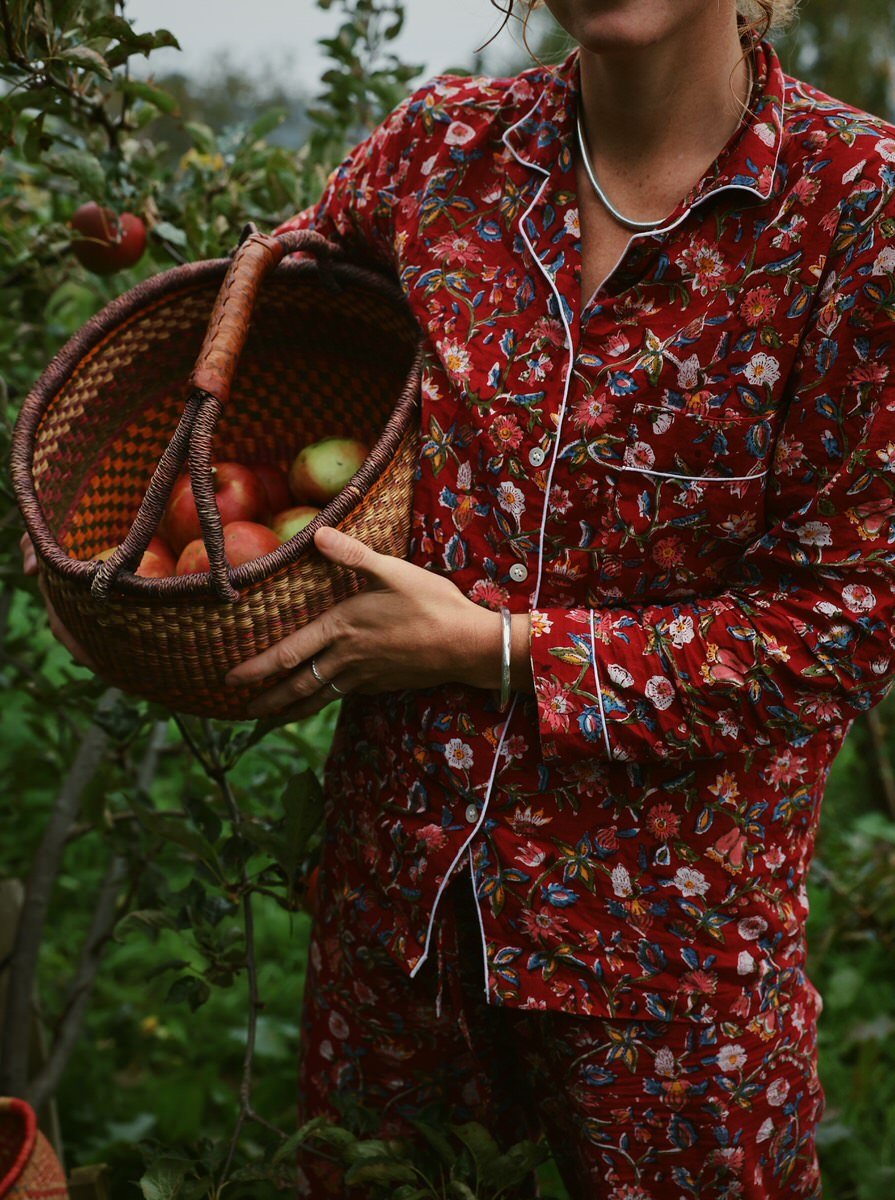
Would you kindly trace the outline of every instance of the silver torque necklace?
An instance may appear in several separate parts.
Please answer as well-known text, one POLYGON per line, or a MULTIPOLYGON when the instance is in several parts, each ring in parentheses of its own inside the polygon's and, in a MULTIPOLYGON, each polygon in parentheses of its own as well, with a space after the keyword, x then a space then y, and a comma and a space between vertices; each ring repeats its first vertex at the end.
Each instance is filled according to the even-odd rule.
MULTIPOLYGON (((666 218, 664 216, 658 220, 640 221, 627 217, 621 213, 613 205, 601 187, 594 171, 588 146, 584 133, 581 116, 581 105, 576 114, 576 121, 578 140, 582 158, 589 179, 596 193, 602 202, 615 219, 624 226, 633 230, 653 230, 662 225, 666 218)), ((747 66, 749 73, 749 88, 748 93, 750 100, 753 86, 753 73, 751 61, 747 61, 747 66)))

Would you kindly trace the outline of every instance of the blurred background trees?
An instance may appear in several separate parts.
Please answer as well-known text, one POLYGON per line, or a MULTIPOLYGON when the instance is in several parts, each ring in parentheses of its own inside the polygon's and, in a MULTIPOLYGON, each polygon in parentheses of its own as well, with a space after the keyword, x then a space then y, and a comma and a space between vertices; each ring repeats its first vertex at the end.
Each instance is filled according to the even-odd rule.
MULTIPOLYGON (((0 1029, 7 1012, 1 1089, 29 1093, 71 1165, 105 1161, 115 1199, 215 1196, 226 1180, 230 1197, 276 1194, 272 1156, 294 1124, 294 1065, 308 923, 301 896, 315 853, 319 778, 337 712, 334 705, 312 721, 276 729, 186 721, 113 692, 75 665, 49 635, 35 582, 22 577, 17 543, 22 527, 7 476, 0 478, 0 681, 0 1029), (9 957, 25 881, 32 894, 26 952, 9 957), (253 1094, 245 1103, 248 1038, 253 1094), (264 1008, 248 1003, 255 988, 264 1008)), ((261 80, 230 64, 199 79, 180 72, 151 73, 151 55, 176 45, 177 31, 139 29, 116 0, 0 0, 0 432, 7 446, 20 402, 62 343, 100 307, 144 277, 184 261, 226 256, 247 219, 267 229, 316 198, 329 168, 398 101, 423 68, 402 60, 400 0, 318 0, 333 18, 326 69, 312 94, 299 94, 275 77, 261 80), (148 230, 147 251, 133 267, 104 278, 88 273, 72 254, 69 217, 87 200, 139 215, 148 230)), ((829 1104, 820 1135, 828 1197, 839 1200, 885 1200, 895 1187, 895 943, 895 732, 891 702, 856 724, 831 772, 811 886, 811 973, 827 1004, 821 1022, 822 1074, 829 1104)), ((834 0, 804 0, 797 25, 774 41, 788 71, 845 100, 895 121, 895 8, 886 0, 845 7, 834 0)), ((531 22, 530 44, 548 60, 563 56, 566 44, 540 11, 531 22)), ((502 38, 502 70, 526 66, 525 51, 502 38)), ((490 70, 496 51, 470 46, 466 70, 490 70)), ((470 1152, 457 1145, 457 1178, 469 1178, 470 1152)), ((556 1197, 562 1192, 548 1163, 544 1177, 556 1197)))

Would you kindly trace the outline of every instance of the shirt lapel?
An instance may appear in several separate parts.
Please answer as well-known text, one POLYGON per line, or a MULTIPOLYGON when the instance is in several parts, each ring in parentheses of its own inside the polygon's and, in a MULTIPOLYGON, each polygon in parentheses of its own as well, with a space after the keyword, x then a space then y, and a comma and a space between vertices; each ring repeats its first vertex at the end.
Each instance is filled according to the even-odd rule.
MULTIPOLYGON (((579 94, 578 48, 574 49, 559 66, 533 73, 532 81, 539 90, 534 105, 528 100, 519 118, 504 133, 503 142, 520 170, 511 172, 505 216, 535 256, 543 273, 556 283, 570 326, 577 306, 580 248, 574 168, 575 123, 579 94)), ((754 81, 751 107, 718 156, 658 229, 647 235, 664 244, 693 208, 722 193, 739 194, 750 204, 767 202, 781 193, 783 182, 780 163, 783 140, 784 72, 771 42, 753 40, 754 81)))

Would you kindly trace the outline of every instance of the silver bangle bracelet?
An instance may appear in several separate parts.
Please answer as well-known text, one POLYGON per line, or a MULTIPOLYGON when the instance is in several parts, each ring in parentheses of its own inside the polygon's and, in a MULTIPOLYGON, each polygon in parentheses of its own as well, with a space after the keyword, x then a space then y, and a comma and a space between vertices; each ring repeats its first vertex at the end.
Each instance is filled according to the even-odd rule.
POLYGON ((502 619, 502 647, 501 682, 499 704, 499 711, 504 712, 508 707, 510 696, 511 655, 511 614, 509 608, 503 607, 499 611, 502 619))

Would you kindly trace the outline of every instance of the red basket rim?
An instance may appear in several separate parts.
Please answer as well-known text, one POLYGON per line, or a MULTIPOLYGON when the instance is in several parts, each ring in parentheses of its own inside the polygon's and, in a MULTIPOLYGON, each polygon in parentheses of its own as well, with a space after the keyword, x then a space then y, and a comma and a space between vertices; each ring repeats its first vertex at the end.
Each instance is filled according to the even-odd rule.
MULTIPOLYGON (((64 577, 89 587, 102 562, 73 559, 64 552, 51 532, 38 500, 31 469, 36 432, 44 413, 63 386, 71 379, 85 356, 96 349, 106 338, 156 304, 198 288, 219 277, 222 282, 232 260, 225 258, 182 264, 147 278, 102 307, 64 344, 43 371, 23 403, 14 429, 9 466, 17 501, 39 558, 64 577)), ((228 572, 234 589, 245 589, 296 561, 313 543, 313 534, 324 525, 336 526, 344 520, 380 478, 417 413, 422 369, 423 339, 421 332, 404 386, 382 432, 350 485, 323 509, 306 527, 276 549, 228 572)), ((181 595, 214 595, 210 572, 149 579, 123 570, 112 584, 112 591, 168 599, 181 595)), ((327 269, 338 280, 341 275, 347 283, 358 283, 405 307, 409 321, 416 323, 397 280, 356 264, 335 259, 327 269)), ((319 272, 314 259, 287 257, 271 273, 281 278, 319 272)))
POLYGON ((5 1174, 0 1174, 0 1197, 5 1196, 21 1176, 32 1154, 37 1136, 37 1116, 32 1106, 22 1099, 14 1097, 0 1097, 0 1120, 4 1113, 13 1115, 20 1123, 22 1131, 22 1139, 15 1157, 9 1165, 5 1174))

